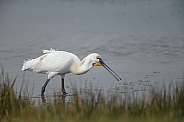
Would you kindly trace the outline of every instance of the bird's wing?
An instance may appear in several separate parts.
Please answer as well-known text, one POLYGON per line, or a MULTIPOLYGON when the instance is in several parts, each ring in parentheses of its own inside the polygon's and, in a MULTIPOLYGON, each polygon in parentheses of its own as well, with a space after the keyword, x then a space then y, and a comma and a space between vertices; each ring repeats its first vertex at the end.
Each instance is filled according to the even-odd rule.
POLYGON ((57 72, 61 74, 68 73, 70 70, 70 66, 71 66, 73 62, 73 58, 71 54, 70 56, 70 53, 60 52, 51 52, 53 53, 48 53, 39 57, 36 59, 37 61, 38 62, 36 67, 35 68, 36 71, 41 72, 46 72, 44 73, 51 72, 57 72))
POLYGON ((77 58, 74 54, 62 51, 49 50, 51 51, 49 53, 49 51, 45 54, 37 58, 29 60, 24 62, 22 69, 23 70, 29 70, 42 73, 57 72, 60 74, 64 74, 70 72, 70 68, 74 62, 77 58))

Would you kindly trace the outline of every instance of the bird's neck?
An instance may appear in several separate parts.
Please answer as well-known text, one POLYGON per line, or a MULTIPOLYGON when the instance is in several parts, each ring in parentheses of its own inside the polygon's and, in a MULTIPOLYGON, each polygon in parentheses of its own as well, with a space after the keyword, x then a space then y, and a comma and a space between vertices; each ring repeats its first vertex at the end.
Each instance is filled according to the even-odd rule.
POLYGON ((87 73, 92 67, 92 63, 91 60, 89 60, 85 58, 84 58, 77 67, 76 71, 77 72, 73 73, 78 75, 87 73))

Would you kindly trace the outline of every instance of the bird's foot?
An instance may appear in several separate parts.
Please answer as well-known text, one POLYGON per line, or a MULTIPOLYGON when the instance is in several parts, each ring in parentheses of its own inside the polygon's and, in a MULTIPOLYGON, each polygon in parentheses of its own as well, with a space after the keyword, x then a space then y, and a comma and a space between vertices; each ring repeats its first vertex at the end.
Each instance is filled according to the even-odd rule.
POLYGON ((63 95, 69 94, 66 92, 66 91, 62 91, 63 95))

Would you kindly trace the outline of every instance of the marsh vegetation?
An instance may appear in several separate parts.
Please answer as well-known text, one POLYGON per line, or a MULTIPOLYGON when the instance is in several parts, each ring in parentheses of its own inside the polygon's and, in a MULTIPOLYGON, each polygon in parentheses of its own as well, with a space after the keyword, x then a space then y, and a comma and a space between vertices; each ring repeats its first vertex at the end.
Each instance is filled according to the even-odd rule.
POLYGON ((14 84, 18 80, 15 78, 10 78, 7 73, 1 72, 0 77, 0 122, 7 122, 11 121, 16 122, 31 122, 35 121, 44 122, 57 122, 61 121, 70 122, 81 122, 85 121, 92 122, 94 121, 99 122, 103 122, 118 121, 116 122, 125 121, 137 121, 143 122, 150 121, 148 122, 157 121, 165 121, 169 122, 174 121, 184 121, 184 103, 183 105, 184 97, 184 84, 179 84, 171 85, 166 88, 165 86, 162 90, 158 90, 154 87, 150 93, 151 95, 148 100, 145 96, 140 98, 135 96, 134 98, 123 98, 117 94, 109 95, 107 100, 106 95, 104 95, 99 89, 98 93, 92 90, 86 95, 81 95, 83 91, 73 88, 73 95, 67 97, 70 101, 66 101, 66 96, 58 95, 53 96, 40 99, 34 99, 27 94, 20 90, 20 93, 17 94, 13 88, 14 84))

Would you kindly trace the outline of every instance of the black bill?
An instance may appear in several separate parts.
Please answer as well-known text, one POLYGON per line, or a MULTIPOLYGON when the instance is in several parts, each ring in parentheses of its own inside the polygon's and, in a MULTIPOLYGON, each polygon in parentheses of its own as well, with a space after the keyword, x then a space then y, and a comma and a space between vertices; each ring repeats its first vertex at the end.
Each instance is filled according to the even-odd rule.
POLYGON ((99 61, 102 65, 103 66, 115 77, 118 81, 122 79, 108 66, 107 66, 101 58, 99 58, 99 61))

